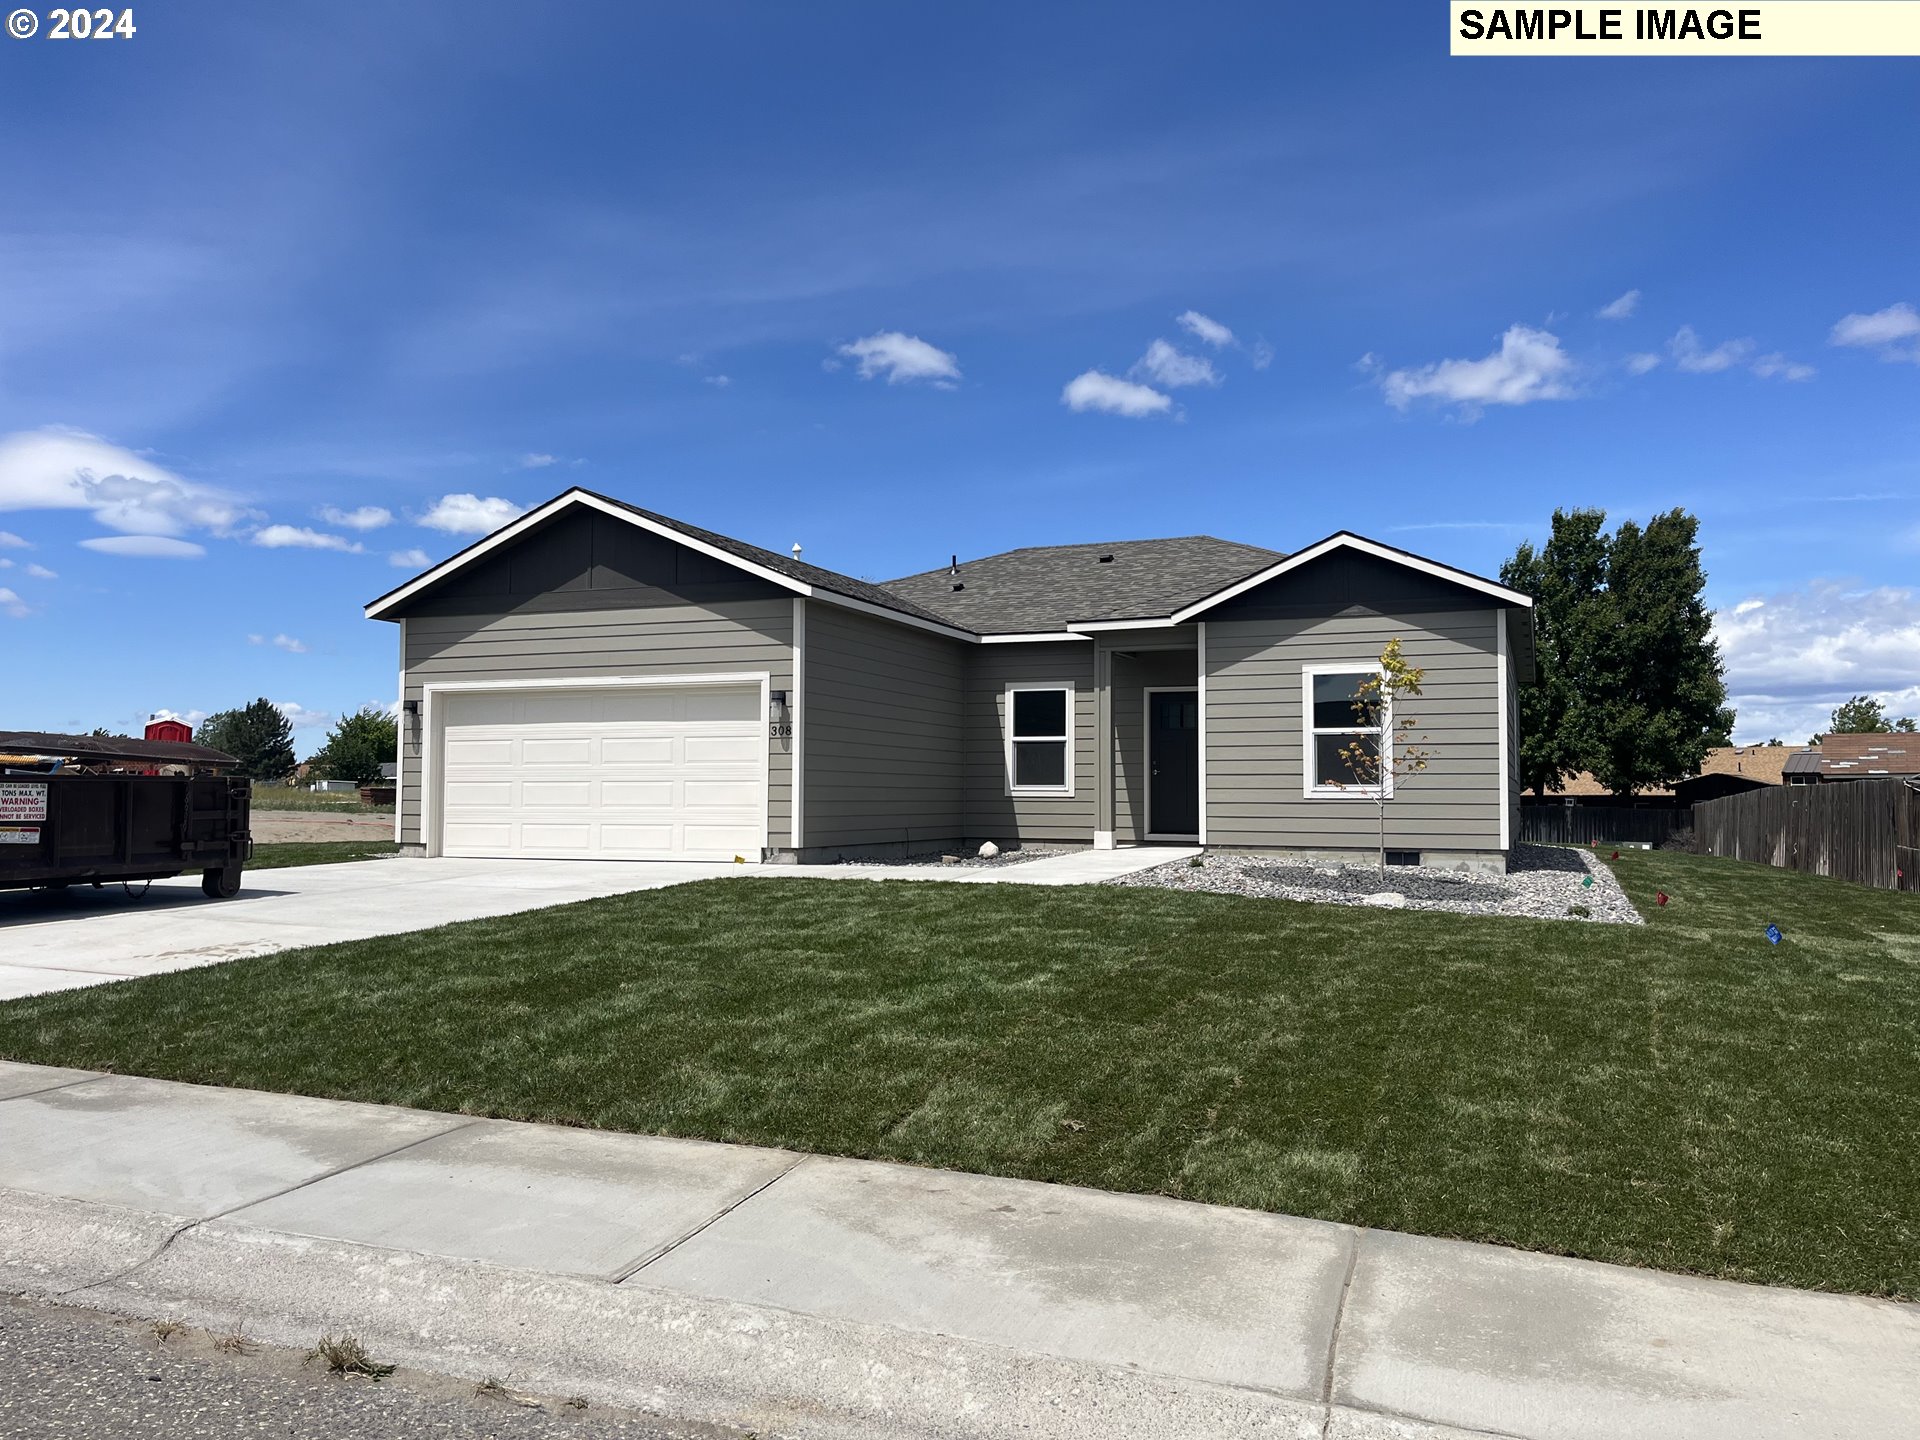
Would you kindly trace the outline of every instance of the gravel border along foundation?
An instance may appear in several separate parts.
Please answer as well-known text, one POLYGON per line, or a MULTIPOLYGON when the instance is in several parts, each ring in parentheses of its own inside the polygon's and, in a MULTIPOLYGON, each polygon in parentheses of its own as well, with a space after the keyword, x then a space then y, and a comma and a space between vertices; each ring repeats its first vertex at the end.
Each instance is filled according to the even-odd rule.
POLYGON ((1517 844, 1512 848, 1509 872, 1503 876, 1481 875, 1424 867, 1388 867, 1384 879, 1375 865, 1317 863, 1282 858, 1208 853, 1199 867, 1185 860, 1107 882, 1116 885, 1145 886, 1340 905, 1448 911, 1452 913, 1631 924, 1645 923, 1604 861, 1588 850, 1570 847, 1517 844))
POLYGON ((972 851, 963 854, 957 863, 950 864, 939 854, 921 855, 906 859, 842 859, 837 864, 867 866, 965 868, 1004 868, 1008 866, 1043 859, 1070 852, 1062 847, 1029 846, 1018 850, 1005 851, 990 859, 982 858, 972 851))

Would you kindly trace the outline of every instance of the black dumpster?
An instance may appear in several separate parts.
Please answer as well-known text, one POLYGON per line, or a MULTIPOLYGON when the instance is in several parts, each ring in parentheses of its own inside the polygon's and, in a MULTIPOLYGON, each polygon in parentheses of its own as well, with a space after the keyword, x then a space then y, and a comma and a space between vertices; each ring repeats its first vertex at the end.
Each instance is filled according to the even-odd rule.
POLYGON ((192 744, 27 732, 0 732, 0 889, 36 888, 61 889, 74 885, 159 879, 199 869, 205 894, 223 899, 238 894, 244 862, 251 857, 249 780, 226 772, 238 762, 222 752, 192 744))

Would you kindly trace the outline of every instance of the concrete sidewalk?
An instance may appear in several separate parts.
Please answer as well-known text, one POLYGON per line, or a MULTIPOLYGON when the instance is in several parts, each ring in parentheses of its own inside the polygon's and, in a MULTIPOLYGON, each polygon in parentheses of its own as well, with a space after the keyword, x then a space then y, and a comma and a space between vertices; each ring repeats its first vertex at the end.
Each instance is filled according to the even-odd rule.
POLYGON ((817 1437, 1272 1436, 1384 1440, 1854 1437, 1920 1434, 1920 1309, 1885 1302, 1727 1284, 1219 1207, 744 1147, 614 1134, 0 1064, 0 1281, 37 1295, 293 1344, 351 1329, 385 1360, 764 1432, 817 1437))
POLYGON ((677 862, 426 859, 380 859, 250 872, 237 899, 208 901, 197 877, 158 882, 137 898, 118 887, 76 889, 56 894, 0 891, 0 1000, 251 957, 289 948, 381 936, 612 895, 720 878, 892 880, 1059 885, 1096 883, 1198 853, 1189 847, 1074 852, 997 868, 824 865, 796 866, 677 862))

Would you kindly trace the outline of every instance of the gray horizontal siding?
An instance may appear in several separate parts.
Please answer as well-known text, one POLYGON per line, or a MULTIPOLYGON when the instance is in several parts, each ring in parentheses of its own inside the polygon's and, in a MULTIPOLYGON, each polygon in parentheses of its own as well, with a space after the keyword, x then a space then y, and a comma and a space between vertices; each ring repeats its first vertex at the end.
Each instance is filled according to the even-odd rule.
MULTIPOLYGON (((410 614, 405 623, 403 699, 421 700, 425 683, 768 671, 772 688, 792 688, 792 599, 773 596, 705 605, 677 604, 570 612, 539 611, 466 615, 410 614)), ((769 830, 771 843, 784 846, 790 826, 792 779, 791 741, 769 739, 769 830)), ((421 844, 420 746, 417 737, 401 747, 400 794, 402 843, 421 844)))
POLYGON ((1496 608, 1488 607, 1439 612, 1415 609, 1394 616, 1355 610, 1317 617, 1247 609, 1260 617, 1207 623, 1206 765, 1208 842, 1222 846, 1334 849, 1371 847, 1377 840, 1376 804, 1367 798, 1303 796, 1302 674, 1306 665, 1374 663, 1389 640, 1399 638, 1408 661, 1426 670, 1423 696, 1403 702, 1401 714, 1415 717, 1417 742, 1434 753, 1426 772, 1401 780, 1387 808, 1388 847, 1445 850, 1498 850, 1501 802, 1507 780, 1500 772, 1496 608))
POLYGON ((965 835, 963 792, 964 644, 825 603, 801 602, 806 606, 802 650, 803 846, 833 848, 953 840, 965 835))
POLYGON ((968 647, 964 716, 966 834, 1000 843, 1054 841, 1089 844, 1094 833, 1097 780, 1093 643, 1087 642, 988 644, 968 647), (1074 686, 1074 794, 1070 796, 1008 796, 1005 760, 1005 693, 1009 682, 1061 682, 1074 686))

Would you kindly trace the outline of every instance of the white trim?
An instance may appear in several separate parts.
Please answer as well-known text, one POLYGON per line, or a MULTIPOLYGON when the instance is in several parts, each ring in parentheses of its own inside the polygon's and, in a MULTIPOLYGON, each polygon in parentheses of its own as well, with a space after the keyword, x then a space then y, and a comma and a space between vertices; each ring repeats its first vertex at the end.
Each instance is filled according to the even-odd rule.
MULTIPOLYGON (((1151 750, 1152 728, 1151 697, 1157 693, 1194 693, 1199 701, 1197 685, 1142 686, 1142 773, 1145 781, 1142 798, 1141 837, 1147 841, 1176 841, 1197 842, 1200 838, 1200 828, 1191 833, 1169 832, 1163 834, 1152 829, 1152 755, 1151 750)), ((1196 746, 1200 744, 1205 728, 1199 724, 1197 711, 1196 746)), ((1200 782, 1197 771, 1196 786, 1200 782)))
POLYGON ((377 619, 429 585, 479 559, 570 506, 583 505, 683 545, 709 557, 803 596, 813 593, 812 587, 584 491, 571 490, 534 509, 365 607, 365 617, 377 619))
POLYGON ((1064 629, 1059 631, 987 634, 969 637, 982 644, 1027 643, 1090 640, 1091 636, 1064 629))
POLYGON ((1173 617, 1154 617, 1140 619, 1074 622, 1068 622, 1066 629, 1074 634, 1118 631, 1137 629, 1168 628, 1178 623, 1173 617))
MULTIPOLYGON (((1393 793, 1392 774, 1385 772, 1381 785, 1322 786, 1314 783, 1317 755, 1315 736, 1319 733, 1371 733, 1365 727, 1316 727, 1313 722, 1313 679, 1320 674, 1354 674, 1370 672, 1385 677, 1384 667, 1377 661, 1317 662, 1302 665, 1301 695, 1302 743, 1302 792, 1304 798, 1320 800, 1335 799, 1379 799, 1382 789, 1389 800, 1393 793)), ((1382 713, 1379 733, 1383 750, 1390 750, 1392 731, 1392 705, 1388 695, 1382 713)))
POLYGON ((1196 624, 1197 636, 1196 686, 1199 704, 1199 780, 1198 843, 1204 846, 1207 842, 1208 757, 1207 752, 1207 639, 1206 622, 1201 621, 1196 624))
POLYGON ((1210 608, 1326 555, 1335 549, 1348 548, 1437 577, 1490 596, 1509 604, 1531 609, 1533 604, 1531 597, 1466 572, 1412 555, 1348 533, 1342 532, 1317 543, 1204 599, 1175 612, 1167 621, 1154 623, 1176 624, 1185 622, 1210 608))
POLYGON ((1509 716, 1510 690, 1508 676, 1510 657, 1506 609, 1496 613, 1497 652, 1496 657, 1496 682, 1498 725, 1498 776, 1500 788, 1500 848, 1504 851, 1510 849, 1511 823, 1510 811, 1513 787, 1510 766, 1509 716))
POLYGON ((760 724, 764 743, 761 753, 761 849, 764 854, 770 840, 770 739, 766 739, 769 710, 770 671, 759 671, 664 675, 432 682, 423 685, 421 728, 421 842, 428 857, 442 854, 438 797, 431 786, 432 762, 438 736, 433 706, 436 695, 542 689, 581 690, 601 688, 688 685, 758 685, 760 693, 760 724))
POLYGON ((396 845, 402 844, 405 780, 405 751, 407 747, 408 716, 405 708, 407 667, 406 621, 403 616, 399 621, 399 671, 396 718, 397 730, 394 827, 393 840, 396 845))
MULTIPOLYGON (((1005 794, 1010 797, 1071 798, 1075 793, 1075 759, 1077 720, 1077 694, 1074 681, 1006 681, 1002 716, 1005 794), (1016 786, 1014 782, 1014 693, 1023 691, 1063 691, 1066 696, 1064 742, 1065 749, 1064 786, 1016 786)), ((1050 742, 1057 738, 1049 736, 1022 736, 1020 740, 1050 742)))
POLYGON ((796 852, 802 848, 804 831, 803 815, 804 696, 806 597, 795 596, 792 603, 792 676, 789 700, 791 759, 790 845, 796 852))
POLYGON ((1116 848, 1115 833, 1110 830, 1095 830, 1093 837, 1092 849, 1097 850, 1112 850, 1116 848))

